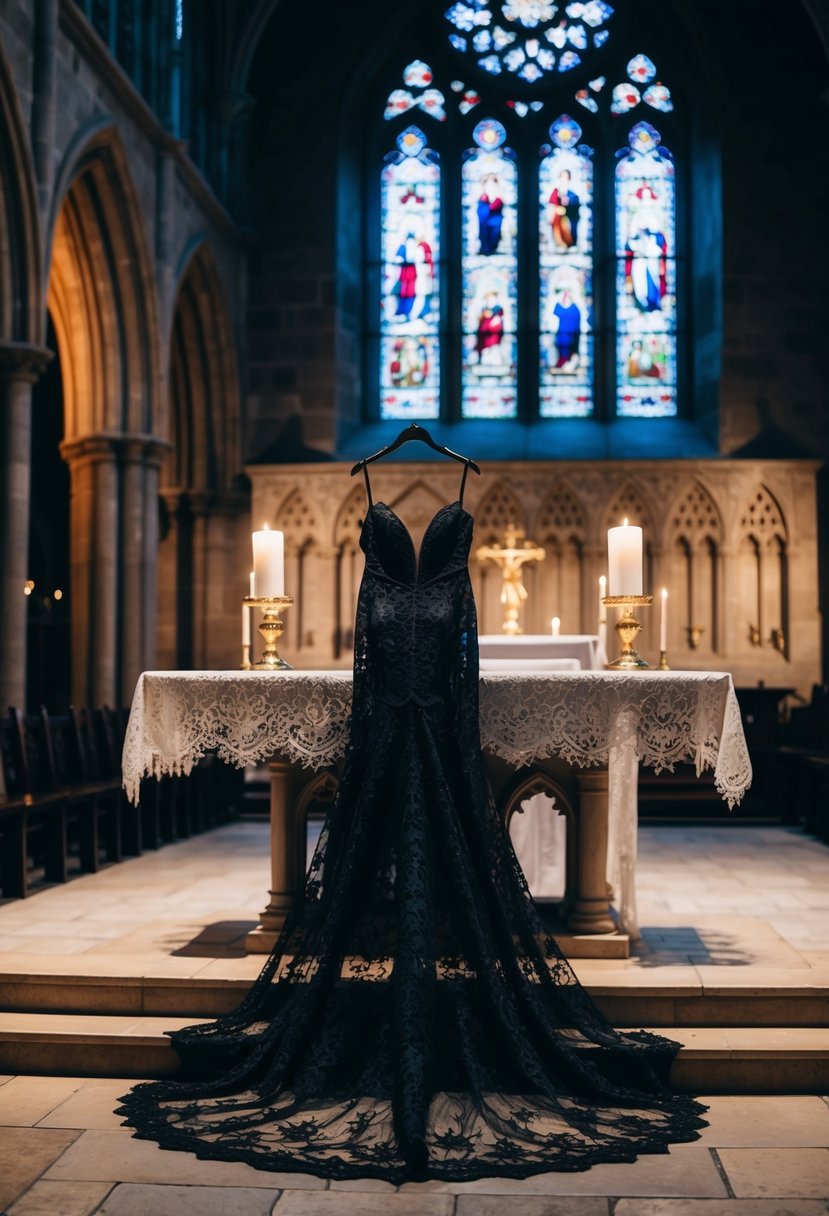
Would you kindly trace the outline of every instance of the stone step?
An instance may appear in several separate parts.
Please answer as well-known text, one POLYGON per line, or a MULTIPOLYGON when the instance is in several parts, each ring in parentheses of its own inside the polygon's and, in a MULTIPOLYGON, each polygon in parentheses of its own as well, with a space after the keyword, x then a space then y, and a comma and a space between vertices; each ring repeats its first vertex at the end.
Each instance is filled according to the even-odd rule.
MULTIPOLYGON (((829 1027, 829 976, 796 969, 748 975, 743 983, 731 973, 728 983, 695 977, 690 968, 682 968, 684 977, 672 983, 667 977, 639 979, 631 971, 597 970, 587 959, 577 967, 580 979, 613 1025, 648 1025, 656 1027, 779 1026, 796 1027, 829 1027)), ((150 1016, 161 1015, 191 1019, 216 1017, 237 1007, 251 985, 252 971, 241 975, 181 976, 109 974, 80 974, 28 971, 0 974, 0 1008, 12 1012, 150 1016)), ((232 964, 248 965, 248 960, 231 960, 232 964)))
MULTIPOLYGON (((123 1076, 153 1078, 174 1075, 179 1062, 166 1032, 195 1022, 192 1018, 13 1013, 0 1013, 0 1073, 87 1076, 123 1076)), ((702 1093, 823 1093, 829 1088, 829 1028, 778 1027, 740 1028, 682 1027, 670 1036, 683 1044, 672 1070, 671 1080, 677 1087, 702 1093)))

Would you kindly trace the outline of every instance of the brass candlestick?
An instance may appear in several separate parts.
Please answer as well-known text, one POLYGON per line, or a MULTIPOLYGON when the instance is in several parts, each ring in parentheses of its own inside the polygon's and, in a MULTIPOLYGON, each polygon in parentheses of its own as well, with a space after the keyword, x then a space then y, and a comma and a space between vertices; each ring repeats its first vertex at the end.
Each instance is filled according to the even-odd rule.
POLYGON ((603 597, 603 602, 606 607, 623 607, 623 614, 616 623, 615 628, 621 643, 621 651, 618 657, 607 665, 607 669, 616 670, 636 670, 649 668, 649 664, 635 650, 633 643, 642 627, 641 623, 634 617, 632 609, 638 606, 651 606, 654 597, 647 595, 633 596, 632 595, 603 597))
POLYGON ((242 643, 242 662, 240 668, 242 670, 253 670, 252 665, 250 661, 251 647, 249 643, 242 643))
POLYGON ((660 650, 660 657, 657 670, 667 671, 671 670, 667 661, 666 654, 666 650, 660 650))
POLYGON ((294 602, 292 597, 281 597, 245 597, 244 602, 253 607, 260 607, 263 611, 263 619, 257 628, 264 641, 264 650, 262 656, 252 667, 256 670, 292 670, 292 666, 279 656, 277 646, 278 641, 284 633, 284 625, 279 614, 288 609, 294 602))

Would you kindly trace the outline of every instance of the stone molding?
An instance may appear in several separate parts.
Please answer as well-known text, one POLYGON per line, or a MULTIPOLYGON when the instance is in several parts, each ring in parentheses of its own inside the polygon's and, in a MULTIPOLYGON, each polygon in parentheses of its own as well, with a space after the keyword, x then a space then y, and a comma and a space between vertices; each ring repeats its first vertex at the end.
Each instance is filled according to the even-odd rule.
POLYGON ((0 379, 34 383, 38 381, 55 355, 50 349, 21 342, 3 342, 0 346, 0 379))
POLYGON ((171 446, 170 442, 148 434, 115 433, 101 432, 61 441, 60 451, 64 460, 70 464, 83 458, 102 459, 116 459, 124 463, 137 463, 160 466, 163 456, 171 446))

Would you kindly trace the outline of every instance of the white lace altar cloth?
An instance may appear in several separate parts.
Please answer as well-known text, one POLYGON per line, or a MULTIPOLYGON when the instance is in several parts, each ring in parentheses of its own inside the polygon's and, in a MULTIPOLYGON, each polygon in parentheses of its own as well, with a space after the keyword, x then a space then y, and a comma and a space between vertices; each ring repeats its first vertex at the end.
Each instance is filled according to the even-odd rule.
MULTIPOLYGON (((577 767, 609 766, 609 821, 608 874, 621 927, 635 937, 638 933, 635 890, 638 762, 662 771, 683 760, 695 763, 697 773, 713 768, 716 788, 731 808, 740 801, 751 782, 751 767, 732 679, 728 673, 660 672, 654 670, 629 673, 599 671, 565 672, 482 673, 480 689, 481 746, 516 767, 554 755, 577 767)), ((141 777, 189 773, 202 754, 213 749, 225 761, 240 767, 279 756, 314 770, 330 765, 344 754, 350 709, 351 673, 326 671, 228 672, 145 672, 138 678, 123 753, 123 783, 130 800, 137 804, 141 777)))

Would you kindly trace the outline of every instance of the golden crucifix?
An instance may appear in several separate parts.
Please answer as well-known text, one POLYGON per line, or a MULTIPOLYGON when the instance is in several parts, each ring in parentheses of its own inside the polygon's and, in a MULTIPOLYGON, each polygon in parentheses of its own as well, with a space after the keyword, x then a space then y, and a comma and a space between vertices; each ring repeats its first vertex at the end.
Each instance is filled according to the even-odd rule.
POLYGON ((518 529, 515 524, 510 524, 505 531, 505 546, 495 544, 478 548, 475 555, 478 561, 492 560, 501 568, 503 581, 500 600, 504 607, 505 616, 501 631, 509 635, 516 635, 523 632, 518 622, 519 610, 528 595, 523 579, 523 567, 525 563, 544 560, 545 550, 535 545, 533 541, 526 540, 523 531, 518 529))

